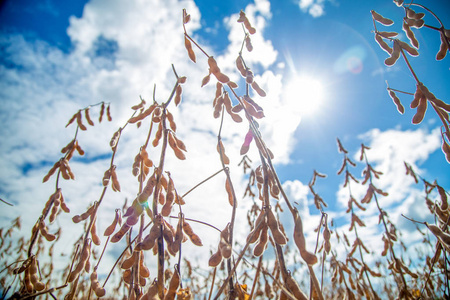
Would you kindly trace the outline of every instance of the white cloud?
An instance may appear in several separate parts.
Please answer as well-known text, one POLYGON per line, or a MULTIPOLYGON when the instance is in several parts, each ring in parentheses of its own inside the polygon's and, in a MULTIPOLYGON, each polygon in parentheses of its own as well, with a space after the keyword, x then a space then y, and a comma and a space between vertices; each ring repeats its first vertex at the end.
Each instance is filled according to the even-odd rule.
POLYGON ((299 2, 299 6, 302 11, 306 13, 308 13, 315 18, 319 17, 325 14, 324 8, 325 4, 324 5, 325 0, 300 0, 299 2))

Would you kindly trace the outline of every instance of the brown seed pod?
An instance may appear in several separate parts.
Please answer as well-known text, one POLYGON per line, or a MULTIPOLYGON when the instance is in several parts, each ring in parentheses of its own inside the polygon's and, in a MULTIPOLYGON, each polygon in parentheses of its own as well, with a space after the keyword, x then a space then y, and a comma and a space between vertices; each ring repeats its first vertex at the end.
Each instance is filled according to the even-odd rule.
POLYGON ((130 257, 124 260, 122 264, 121 263, 121 268, 125 270, 128 269, 130 269, 137 261, 139 254, 139 252, 134 251, 130 257))
POLYGON ((183 240, 184 236, 182 228, 182 223, 183 221, 181 217, 180 216, 179 220, 175 234, 174 242, 171 247, 173 252, 176 253, 179 251, 181 244, 183 240))
POLYGON ((227 165, 231 162, 230 161, 228 157, 225 152, 225 149, 221 140, 219 140, 216 148, 219 155, 222 155, 223 161, 225 165, 227 165))
POLYGON ((120 129, 114 133, 113 136, 110 141, 110 145, 114 152, 114 149, 116 146, 120 137, 121 131, 121 129, 120 129))
POLYGON ((220 68, 218 66, 216 61, 213 56, 209 56, 208 58, 208 62, 209 68, 211 73, 215 75, 221 73, 220 68))
POLYGON ((56 239, 56 235, 52 234, 49 233, 48 230, 47 226, 46 226, 43 218, 42 218, 39 223, 39 229, 42 235, 46 240, 50 242, 56 239))
POLYGON ((82 115, 80 110, 76 115, 77 124, 80 129, 84 131, 88 129, 86 127, 82 122, 82 115))
POLYGON ((185 47, 188 52, 188 55, 191 60, 195 63, 196 61, 196 57, 192 47, 192 45, 189 39, 188 39, 186 35, 185 36, 185 47))
POLYGON ((245 40, 245 45, 248 51, 250 52, 254 49, 253 48, 250 37, 249 35, 246 35, 245 40))
POLYGON ((308 298, 301 290, 298 284, 293 278, 291 274, 287 274, 284 279, 287 289, 294 295, 296 299, 301 300, 307 300, 308 298))
POLYGON ((216 72, 218 73, 213 73, 215 77, 216 77, 219 82, 224 83, 228 83, 230 80, 228 76, 220 72, 216 72))
POLYGON ((425 23, 424 20, 420 19, 419 20, 404 18, 404 22, 406 22, 408 26, 416 28, 421 28, 423 27, 425 23))
POLYGON ((167 110, 166 111, 166 115, 168 122, 169 120, 169 125, 172 130, 172 131, 176 132, 177 127, 175 122, 174 121, 173 115, 167 110))
POLYGON ((117 208, 115 212, 115 217, 112 223, 105 229, 104 236, 110 236, 115 230, 117 224, 119 220, 120 212, 117 208))
POLYGON ((165 295, 164 300, 174 300, 176 295, 176 292, 180 284, 180 279, 179 274, 177 268, 177 266, 175 266, 173 274, 169 284, 169 289, 167 290, 167 294, 165 295))
POLYGON ((323 232, 323 236, 325 244, 324 245, 325 250, 327 254, 329 254, 331 249, 330 238, 331 240, 331 232, 329 228, 328 227, 327 222, 325 225, 325 228, 323 232))
POLYGON ((259 96, 264 97, 266 97, 266 92, 261 88, 259 86, 256 82, 257 81, 253 81, 251 84, 252 88, 257 92, 259 96))
POLYGON ((225 185, 226 191, 228 195, 228 200, 230 205, 233 206, 234 206, 234 200, 233 193, 232 191, 230 182, 228 178, 226 179, 226 183, 225 185))
POLYGON ((189 223, 187 223, 184 219, 183 222, 182 226, 183 230, 190 239, 193 244, 199 246, 203 246, 202 242, 199 236, 193 232, 193 231, 189 223))
POLYGON ((89 112, 89 108, 85 109, 85 118, 89 125, 94 126, 94 124, 91 118, 90 117, 89 112))
POLYGON ((268 242, 269 238, 268 231, 268 227, 267 223, 264 223, 261 230, 260 236, 258 242, 255 246, 253 250, 253 252, 254 256, 258 257, 262 255, 267 247, 268 242))
POLYGON ((163 127, 161 123, 159 123, 158 126, 157 132, 156 132, 154 140, 152 141, 152 145, 155 147, 157 147, 162 136, 163 131, 163 127))
POLYGON ((113 236, 111 239, 111 242, 114 243, 115 243, 119 242, 128 231, 131 227, 125 223, 121 226, 121 227, 119 231, 115 234, 113 236))
POLYGON ((93 222, 90 232, 91 234, 92 241, 95 245, 99 246, 101 243, 99 236, 98 237, 96 230, 97 232, 96 227, 96 221, 93 222))
POLYGON ((417 124, 421 123, 425 115, 427 108, 427 106, 428 102, 426 98, 422 97, 423 98, 420 98, 416 113, 413 118, 412 121, 413 124, 417 124))
POLYGON ((417 13, 413 10, 410 8, 406 8, 407 18, 412 19, 414 19, 419 20, 417 19, 421 19, 426 15, 423 13, 417 13))
POLYGON ((448 204, 446 191, 441 186, 437 185, 437 187, 441 200, 441 204, 440 206, 441 210, 446 211, 448 208, 449 207, 448 204))
POLYGON ((264 210, 261 210, 261 211, 256 220, 255 221, 253 230, 250 232, 247 238, 247 243, 253 243, 257 241, 259 237, 262 230, 263 226, 266 226, 265 215, 264 210))
POLYGON ((202 79, 202 83, 201 87, 202 87, 209 83, 210 79, 210 77, 211 73, 210 73, 202 79))
POLYGON ((149 269, 145 266, 144 261, 144 253, 143 251, 140 255, 139 268, 139 276, 146 278, 150 277, 150 273, 149 269))
POLYGON ((76 120, 79 112, 78 112, 74 114, 68 122, 65 127, 67 128, 67 127, 75 121, 75 118, 76 120))
POLYGON ((398 42, 398 40, 394 40, 393 50, 390 57, 385 60, 385 64, 388 66, 391 66, 395 64, 395 62, 399 59, 401 51, 401 48, 398 42))
POLYGON ((386 26, 389 26, 393 24, 394 23, 391 19, 385 18, 384 17, 373 10, 371 11, 373 18, 373 19, 386 26))
POLYGON ((410 55, 414 56, 418 56, 419 55, 418 50, 412 47, 408 44, 402 41, 398 40, 397 41, 402 49, 406 50, 410 55))
POLYGON ((216 267, 221 263, 223 258, 220 250, 217 250, 210 258, 208 264, 211 267, 216 267))
POLYGON ((121 191, 119 182, 117 176, 115 169, 116 171, 116 167, 114 164, 111 168, 111 176, 112 184, 111 186, 112 190, 116 192, 120 192, 121 191))
POLYGON ((82 251, 77 265, 74 270, 70 273, 67 281, 69 282, 73 282, 79 275, 84 269, 87 262, 90 256, 90 247, 90 243, 86 241, 84 245, 84 247, 82 251))
POLYGON ((304 261, 309 265, 314 265, 318 260, 316 256, 308 251, 307 252, 305 238, 303 232, 303 227, 301 217, 296 212, 295 219, 294 236, 294 241, 297 246, 304 261))
POLYGON ((403 114, 405 110, 404 107, 400 101, 400 100, 397 96, 394 91, 390 90, 389 89, 389 94, 391 98, 392 98, 394 103, 397 107, 397 109, 399 112, 399 113, 403 114))
POLYGON ((448 46, 446 40, 446 38, 443 32, 440 33, 441 41, 440 48, 436 56, 436 60, 440 60, 444 59, 446 55, 448 50, 448 46))
POLYGON ((56 170, 60 167, 61 162, 60 160, 56 162, 45 176, 44 175, 43 182, 49 181, 47 180, 54 174, 56 170))
POLYGON ((242 57, 239 55, 236 60, 236 66, 240 73, 241 73, 242 77, 246 78, 247 71, 244 65, 244 63, 242 57))
POLYGON ((406 34, 408 38, 412 45, 418 49, 419 48, 419 44, 417 39, 416 38, 414 33, 411 29, 406 22, 403 22, 402 28, 403 30, 406 34))
POLYGON ((274 214, 271 209, 267 208, 267 223, 272 233, 274 240, 277 244, 284 245, 288 242, 285 236, 281 231, 277 220, 274 214))
POLYGON ((432 233, 445 245, 442 246, 450 247, 450 234, 449 234, 445 232, 439 227, 433 224, 428 224, 426 221, 425 224, 432 233))
POLYGON ((246 83, 251 84, 252 84, 254 79, 254 75, 252 71, 249 69, 247 69, 246 76, 245 75, 246 79, 246 83))
POLYGON ((110 123, 112 120, 110 109, 110 105, 109 103, 106 109, 107 118, 110 123))
POLYGON ((104 113, 105 109, 105 104, 106 103, 102 102, 100 111, 99 116, 99 123, 101 123, 104 113))
POLYGON ((176 91, 174 101, 175 105, 177 106, 181 103, 182 89, 181 85, 178 85, 176 89, 176 91))
POLYGON ((230 229, 230 224, 228 223, 224 230, 222 230, 220 235, 219 250, 221 254, 222 257, 226 259, 230 258, 232 253, 232 248, 230 244, 229 245, 230 229))

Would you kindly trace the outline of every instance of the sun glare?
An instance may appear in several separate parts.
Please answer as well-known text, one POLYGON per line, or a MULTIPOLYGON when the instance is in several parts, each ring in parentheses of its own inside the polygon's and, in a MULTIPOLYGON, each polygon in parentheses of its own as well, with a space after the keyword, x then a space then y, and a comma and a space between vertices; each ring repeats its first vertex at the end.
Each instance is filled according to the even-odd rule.
POLYGON ((324 98, 324 89, 323 85, 320 81, 315 78, 308 76, 299 76, 290 80, 284 90, 284 96, 286 101, 286 105, 295 112, 300 114, 302 116, 309 116, 313 115, 318 112, 322 105, 324 98))

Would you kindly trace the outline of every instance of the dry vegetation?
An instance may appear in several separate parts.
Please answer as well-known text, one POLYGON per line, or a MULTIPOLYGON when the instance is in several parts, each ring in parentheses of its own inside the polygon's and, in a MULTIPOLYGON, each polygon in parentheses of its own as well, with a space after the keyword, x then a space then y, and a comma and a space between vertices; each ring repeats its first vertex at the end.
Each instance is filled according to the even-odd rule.
MULTIPOLYGON (((404 245, 395 225, 378 200, 388 194, 377 187, 377 181, 383 174, 370 163, 370 149, 362 144, 360 163, 365 166, 362 179, 351 173, 356 164, 349 156, 343 144, 337 139, 338 150, 343 156, 342 167, 338 170, 348 191, 349 199, 347 213, 351 221, 348 231, 337 232, 326 211, 327 205, 315 189, 316 180, 326 176, 315 171, 309 186, 316 207, 322 216, 316 230, 317 244, 306 244, 301 215, 284 191, 272 162, 273 154, 265 143, 256 122, 264 118, 264 112, 255 99, 267 95, 254 79, 254 74, 244 58, 252 51, 251 37, 256 31, 242 11, 237 21, 243 30, 243 43, 236 60, 236 67, 245 80, 245 95, 237 94, 237 85, 223 73, 215 60, 185 31, 191 17, 183 10, 183 23, 185 46, 190 59, 196 63, 196 55, 206 55, 208 65, 201 85, 216 84, 213 108, 213 117, 219 119, 221 125, 226 122, 248 123, 249 129, 241 148, 243 173, 247 174, 248 182, 243 199, 238 199, 228 166, 230 162, 221 139, 221 128, 217 135, 217 150, 223 169, 211 176, 223 175, 232 216, 225 228, 216 231, 220 239, 209 259, 210 269, 194 273, 195 265, 181 252, 186 242, 202 247, 202 239, 193 231, 191 224, 202 220, 193 220, 183 213, 184 200, 177 190, 177 183, 165 168, 165 161, 174 159, 185 160, 186 145, 177 137, 177 127, 172 113, 181 102, 183 86, 187 78, 178 74, 173 66, 174 84, 172 92, 165 102, 159 104, 154 100, 149 104, 143 99, 131 109, 135 112, 124 125, 116 131, 110 142, 112 153, 109 168, 104 172, 102 193, 83 214, 73 216, 74 226, 83 226, 85 234, 75 241, 72 255, 67 258, 67 266, 59 280, 51 276, 54 266, 54 246, 61 232, 52 232, 46 227, 58 218, 68 218, 60 212, 70 213, 58 181, 75 179, 69 164, 74 154, 84 155, 77 134, 88 129, 85 124, 94 125, 90 112, 100 106, 99 123, 105 115, 111 121, 109 104, 101 103, 79 110, 66 126, 76 126, 75 136, 62 150, 63 157, 55 163, 43 181, 55 180, 55 191, 49 198, 29 237, 13 238, 22 225, 18 217, 9 228, 0 229, 0 245, 3 268, 1 274, 2 298, 19 299, 232 299, 443 299, 450 295, 448 261, 450 247, 448 194, 436 181, 432 183, 421 177, 405 162, 407 176, 413 176, 417 184, 424 183, 424 200, 435 220, 434 224, 411 220, 423 235, 424 249, 421 260, 412 265, 409 257, 401 250, 404 245), (107 188, 118 193, 121 189, 114 162, 125 128, 132 125, 150 124, 149 129, 130 169, 139 182, 138 196, 129 204, 117 209, 114 216, 99 215, 107 188), (370 206, 377 206, 384 249, 368 250, 359 231, 366 224, 360 214, 370 206), (105 250, 123 244, 115 244, 126 239, 126 245, 114 265, 98 269, 105 250), (237 201, 249 201, 253 203, 246 220, 236 220, 237 201), (259 164, 253 169, 246 154, 251 144, 259 149, 259 164), (351 187, 355 184, 367 185, 367 194, 361 199, 354 198, 351 187), (246 241, 235 241, 236 227, 249 233, 246 241), (113 220, 108 228, 97 228, 97 221, 100 217, 113 220), (150 157, 148 148, 160 149, 160 157, 150 157), (280 220, 279 213, 287 209, 291 217, 280 220), (263 256, 269 247, 276 255, 269 258, 263 256), (170 217, 179 219, 175 228, 167 221, 170 217), (157 267, 153 271, 147 267, 151 260, 157 267), (99 234, 103 234, 107 241, 102 245, 99 234), (338 250, 346 253, 344 261, 338 254, 338 250), (110 274, 99 280, 99 272, 110 274), (285 232, 285 228, 294 228, 293 232, 285 232), (283 206, 276 200, 284 199, 283 206)), ((403 27, 410 43, 396 39, 397 32, 378 31, 378 27, 394 23, 372 10, 376 42, 391 56, 385 60, 387 65, 392 65, 402 56, 416 81, 416 93, 402 92, 388 86, 388 91, 402 114, 404 108, 395 92, 414 95, 410 107, 417 110, 412 122, 421 123, 428 105, 432 107, 442 122, 442 151, 450 162, 449 105, 437 98, 415 74, 405 52, 417 57, 419 46, 413 30, 437 30, 442 42, 436 58, 440 60, 448 53, 450 30, 429 26, 422 20, 425 14, 435 15, 420 4, 402 5, 401 1, 395 1, 404 12, 403 27)))

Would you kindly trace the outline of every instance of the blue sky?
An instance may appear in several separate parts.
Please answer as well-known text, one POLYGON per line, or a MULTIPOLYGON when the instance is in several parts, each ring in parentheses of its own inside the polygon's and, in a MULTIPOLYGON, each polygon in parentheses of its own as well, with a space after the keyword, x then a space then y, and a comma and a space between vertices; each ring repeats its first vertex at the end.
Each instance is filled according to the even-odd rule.
MULTIPOLYGON (((295 201, 308 208, 302 213, 316 223, 318 214, 306 187, 315 169, 329 177, 317 181, 316 190, 329 205, 328 211, 341 224, 345 224, 346 194, 341 188, 343 178, 336 175, 343 157, 337 152, 336 137, 340 138, 353 158, 362 142, 373 147, 368 156, 386 174, 379 185, 391 193, 383 203, 392 209, 393 218, 408 228, 398 213, 407 209, 416 219, 427 218, 423 211, 408 208, 417 205, 424 205, 420 185, 413 185, 404 174, 403 160, 407 160, 429 181, 435 180, 450 190, 449 166, 440 150, 439 120, 430 109, 420 126, 410 124, 414 111, 408 108, 412 96, 399 95, 406 109, 405 115, 399 115, 386 90, 386 79, 393 88, 415 93, 415 83, 404 62, 400 60, 391 68, 383 64, 388 55, 375 43, 370 9, 396 21, 394 26, 378 30, 399 31, 401 40, 408 41, 401 29, 403 10, 390 1, 345 1, 341 0, 281 1, 129 1, 125 7, 122 1, 10 1, 3 1, 0 12, 0 158, 0 196, 16 206, 0 210, 2 227, 18 215, 30 214, 23 231, 27 234, 52 190, 52 184, 41 184, 42 178, 53 163, 59 159, 59 150, 72 138, 74 128, 64 128, 67 121, 78 109, 103 100, 111 103, 113 123, 98 124, 79 138, 87 157, 75 160, 76 182, 63 182, 63 188, 73 212, 70 216, 60 215, 62 225, 99 196, 99 183, 109 159, 109 140, 113 133, 131 114, 131 106, 139 103, 139 95, 150 101, 154 83, 161 102, 167 96, 173 81, 170 64, 174 63, 179 73, 188 77, 182 104, 174 113, 179 120, 179 134, 189 147, 188 163, 174 161, 167 166, 174 169, 182 190, 188 189, 220 168, 214 142, 219 122, 212 118, 213 83, 200 90, 200 83, 207 70, 204 57, 195 65, 190 62, 184 49, 180 10, 184 7, 193 15, 187 31, 210 53, 214 54, 222 68, 239 80, 234 64, 242 38, 242 31, 236 21, 240 9, 244 9, 258 31, 253 38, 255 51, 244 54, 269 97, 257 100, 265 110, 267 118, 260 121, 262 133, 275 155, 276 168, 295 201), (305 87, 292 96, 284 92, 297 77, 316 81, 322 87, 310 95, 305 87), (314 113, 304 114, 305 108, 297 105, 304 98, 315 99, 317 92, 322 94, 320 107, 314 113)), ((439 48, 439 33, 423 27, 415 32, 420 44, 419 58, 410 57, 412 66, 423 82, 442 100, 450 102, 449 56, 438 62, 434 59, 439 48)), ((124 197, 133 198, 136 192, 136 182, 130 174, 132 159, 142 143, 142 132, 129 128, 129 134, 117 159, 118 171, 126 187, 121 194, 110 194, 111 201, 105 204, 105 211, 120 207, 124 197)), ((239 149, 247 129, 227 121, 223 142, 232 160, 231 169, 238 187, 245 188, 245 179, 237 165, 240 160, 239 149)), ((213 191, 196 192, 190 209, 194 217, 212 222, 221 229, 227 221, 228 214, 220 214, 215 220, 203 207, 202 194, 210 195, 213 191)), ((446 26, 450 26, 450 4, 446 1, 429 1, 426 6, 436 12, 446 26)), ((382 245, 375 225, 369 233, 375 245, 382 245)), ((222 185, 221 179, 211 181, 211 190, 222 185)), ((364 187, 354 187, 358 197, 364 195, 364 187)), ((428 14, 424 21, 434 26, 438 25, 428 14)), ((250 156, 257 167, 257 153, 251 151, 250 156)), ((354 173, 359 176, 363 166, 359 164, 354 173)), ((366 216, 378 218, 373 210, 366 216)), ((242 213, 249 204, 244 201, 242 213)), ((104 220, 101 227, 111 221, 104 220)))

